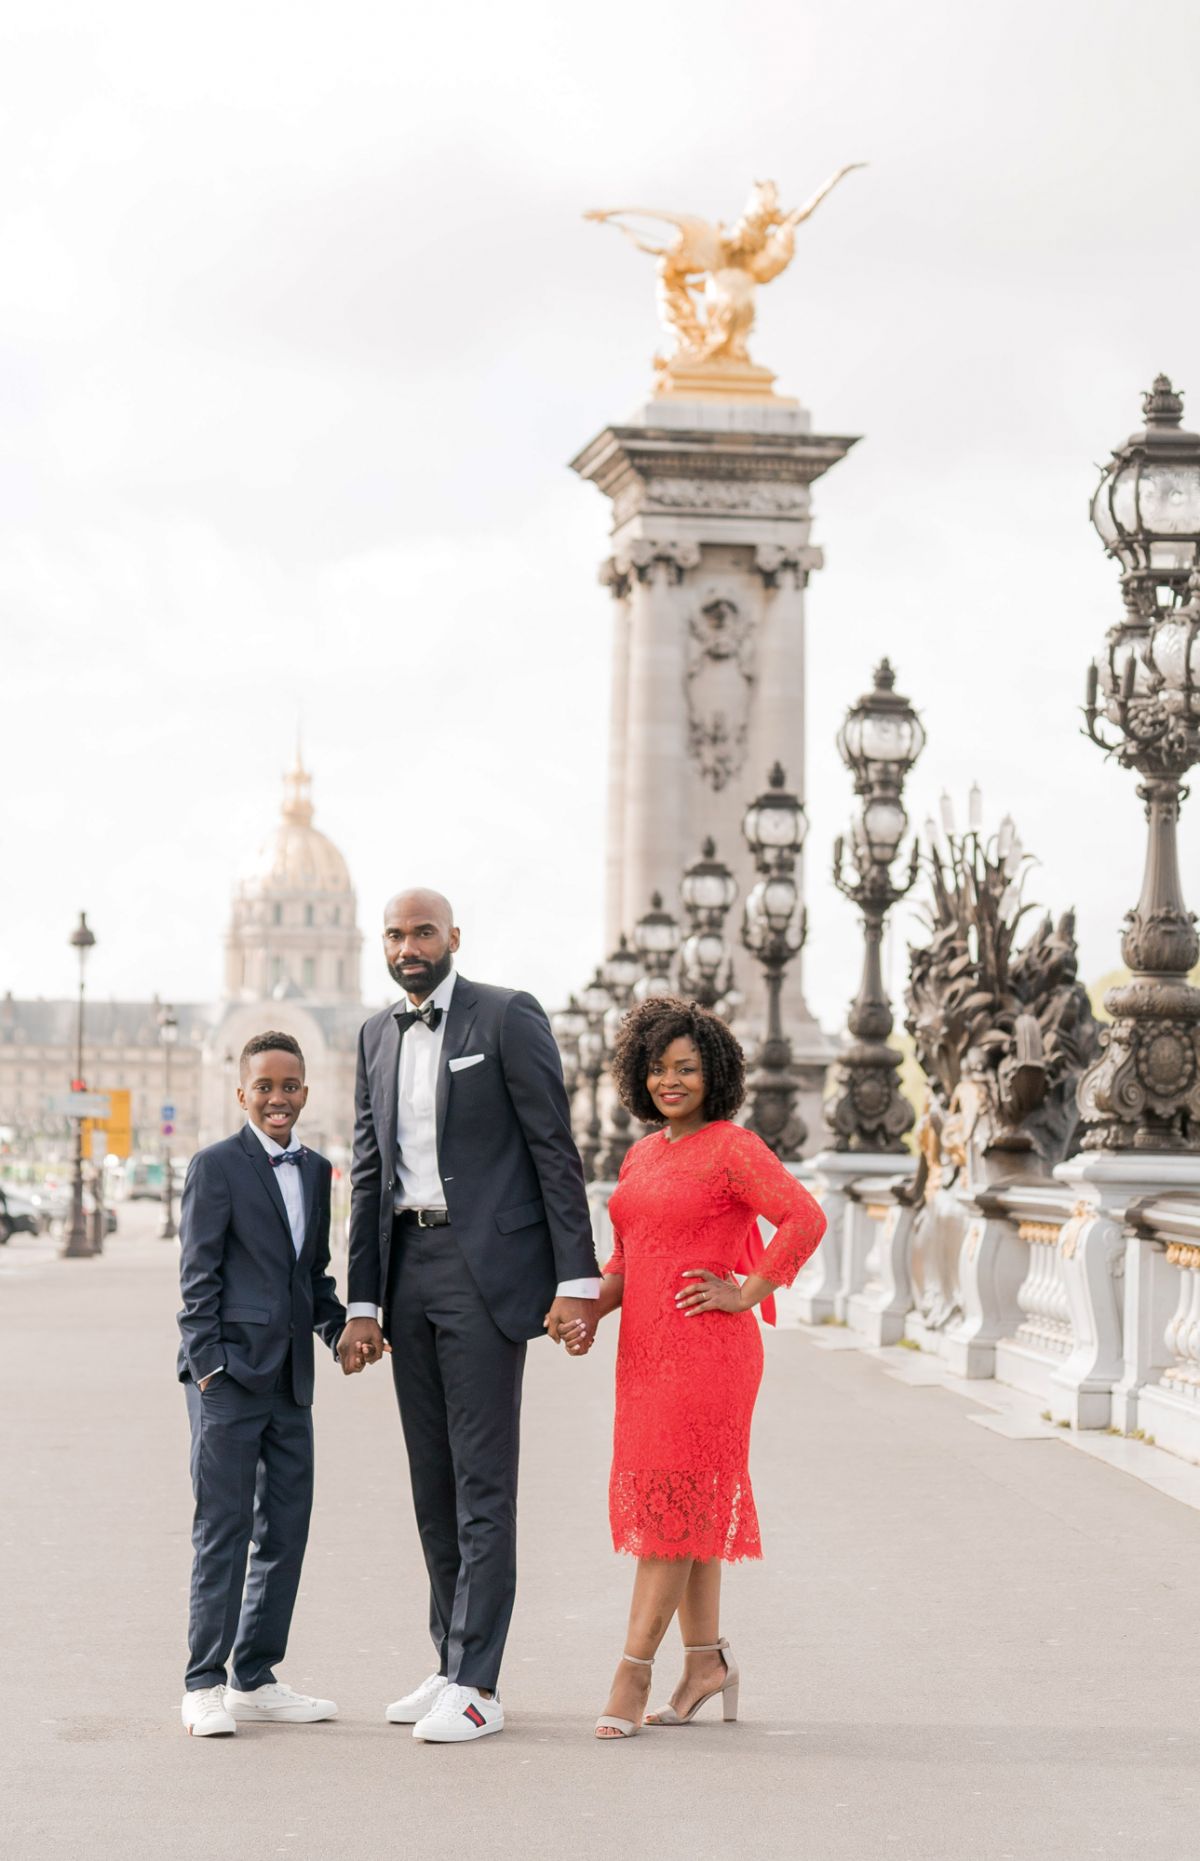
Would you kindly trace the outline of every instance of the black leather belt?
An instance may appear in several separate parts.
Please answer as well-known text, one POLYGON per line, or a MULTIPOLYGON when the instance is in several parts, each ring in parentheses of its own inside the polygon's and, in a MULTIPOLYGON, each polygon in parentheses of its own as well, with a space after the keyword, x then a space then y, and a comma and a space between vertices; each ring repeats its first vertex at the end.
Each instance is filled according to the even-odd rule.
POLYGON ((446 1209, 406 1209, 396 1211, 396 1220, 410 1222, 422 1229, 442 1227, 450 1225, 450 1216, 446 1209))

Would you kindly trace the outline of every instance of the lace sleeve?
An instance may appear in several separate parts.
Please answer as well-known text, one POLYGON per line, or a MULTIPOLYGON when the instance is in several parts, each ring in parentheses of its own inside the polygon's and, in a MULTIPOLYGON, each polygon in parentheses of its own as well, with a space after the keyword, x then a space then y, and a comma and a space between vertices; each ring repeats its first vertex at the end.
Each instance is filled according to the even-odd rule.
POLYGON ((609 1200, 608 1208, 612 1230, 612 1251, 608 1259, 601 1267, 602 1275, 624 1275, 625 1268, 623 1242, 619 1225, 620 1219, 619 1204, 614 1214, 614 1203, 618 1201, 618 1194, 621 1182, 626 1178, 630 1165, 631 1152, 627 1151, 622 1161, 618 1175, 617 1184, 609 1200))
POLYGON ((756 1215, 765 1218, 777 1231, 753 1271, 774 1285, 790 1286, 821 1240, 826 1228, 826 1216, 816 1201, 760 1138, 741 1127, 731 1127, 731 1142, 727 1163, 730 1193, 756 1215))

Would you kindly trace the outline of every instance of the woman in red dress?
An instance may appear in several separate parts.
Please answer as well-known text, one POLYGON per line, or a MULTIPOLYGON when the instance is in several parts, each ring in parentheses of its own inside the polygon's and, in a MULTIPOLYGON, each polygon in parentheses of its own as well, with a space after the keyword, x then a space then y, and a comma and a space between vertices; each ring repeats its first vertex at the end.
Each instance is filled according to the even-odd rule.
MULTIPOLYGON (((628 1013, 616 1046, 612 1073, 622 1101, 637 1120, 660 1127, 629 1149, 609 1206, 616 1241, 605 1271, 598 1316, 620 1309, 610 1516, 615 1548, 638 1558, 626 1647, 596 1736, 632 1736, 642 1725, 686 1724, 706 1701, 721 1695, 726 1719, 737 1718, 738 1670, 719 1624, 721 1563, 762 1556, 759 1528, 748 1468, 750 1423, 764 1363, 755 1305, 774 1323, 773 1290, 791 1282, 819 1243, 826 1221, 817 1203, 757 1136, 731 1121, 745 1095, 743 1053, 726 1024, 702 1007, 669 997, 652 997, 628 1013), (668 1707, 646 1716, 651 1664, 674 1615, 679 1614, 685 1668, 668 1707), (761 1215, 777 1230, 765 1250, 757 1226, 761 1215)), ((572 1355, 591 1347, 581 1327, 563 1333, 572 1355)))

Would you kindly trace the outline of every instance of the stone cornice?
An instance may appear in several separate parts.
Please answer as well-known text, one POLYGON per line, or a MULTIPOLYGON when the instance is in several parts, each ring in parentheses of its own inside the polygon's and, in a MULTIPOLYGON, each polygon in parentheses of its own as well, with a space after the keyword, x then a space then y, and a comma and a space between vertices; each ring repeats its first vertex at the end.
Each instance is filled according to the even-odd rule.
POLYGON ((806 488, 845 456, 857 438, 788 433, 638 426, 608 426, 570 462, 573 470, 630 514, 634 510, 681 510, 726 515, 756 509, 764 514, 801 515, 807 512, 806 488), (745 499, 739 499, 736 487, 744 487, 745 499))

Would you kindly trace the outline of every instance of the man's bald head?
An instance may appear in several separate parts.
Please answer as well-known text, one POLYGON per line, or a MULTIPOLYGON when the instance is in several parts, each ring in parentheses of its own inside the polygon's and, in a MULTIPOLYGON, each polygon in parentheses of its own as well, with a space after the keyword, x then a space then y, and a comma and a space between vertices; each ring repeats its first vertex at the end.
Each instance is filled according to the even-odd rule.
POLYGON ((384 925, 401 916, 422 915, 443 926, 447 933, 454 927, 454 914, 448 899, 441 893, 431 888, 417 887, 397 893, 388 901, 384 911, 384 925))
POLYGON ((438 891, 422 887, 399 892, 390 899, 384 911, 383 946, 389 973, 415 1003, 425 1000, 450 973, 460 940, 450 902, 438 891))

